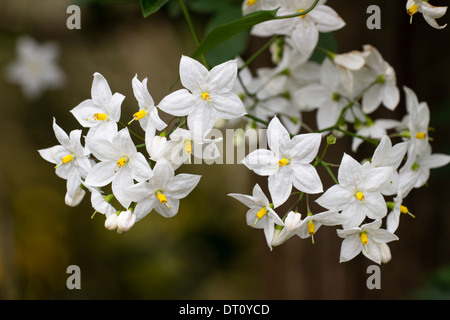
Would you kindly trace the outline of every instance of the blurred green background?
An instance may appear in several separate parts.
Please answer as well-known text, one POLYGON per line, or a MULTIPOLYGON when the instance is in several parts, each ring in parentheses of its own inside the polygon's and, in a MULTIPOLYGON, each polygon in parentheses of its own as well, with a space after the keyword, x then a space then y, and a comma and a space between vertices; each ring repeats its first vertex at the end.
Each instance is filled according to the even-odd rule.
MULTIPOLYGON (((119 1, 3 0, 0 15, 0 70, 14 59, 16 40, 22 35, 30 35, 39 42, 56 41, 60 47, 59 63, 68 79, 62 89, 46 91, 38 100, 27 101, 18 86, 0 78, 0 264, 0 299, 385 299, 416 298, 446 299, 450 297, 450 204, 446 196, 449 191, 449 167, 433 170, 428 187, 413 191, 408 200, 408 207, 416 216, 415 220, 405 219, 398 232, 400 241, 391 244, 393 260, 382 267, 382 290, 368 290, 366 269, 372 262, 360 256, 344 264, 339 263, 340 240, 333 228, 321 229, 314 246, 307 240, 293 239, 272 251, 268 249, 262 232, 245 226, 246 207, 225 194, 232 192, 250 194, 255 182, 265 183, 240 165, 194 165, 181 167, 179 172, 192 172, 203 176, 198 186, 181 204, 179 214, 168 220, 153 212, 126 233, 121 235, 104 229, 104 217, 98 214, 91 218, 93 211, 88 197, 75 209, 64 204, 65 182, 56 176, 52 165, 41 158, 36 150, 57 144, 52 128, 53 116, 67 133, 80 127, 69 111, 90 95, 93 72, 100 72, 108 81, 113 92, 120 92, 126 96, 122 109, 122 119, 129 120, 137 108, 130 82, 136 73, 140 79, 149 77, 149 89, 156 103, 163 98, 177 78, 180 54, 190 55, 195 48, 190 33, 175 1, 156 14, 144 20, 138 0, 119 1), (67 8, 72 3, 81 7, 81 30, 70 30, 66 28, 67 8), (74 264, 81 268, 81 290, 70 290, 66 288, 67 267, 74 264)), ((450 154, 450 88, 449 29, 434 30, 418 15, 411 26, 402 1, 378 1, 382 14, 381 30, 367 30, 366 25, 368 1, 335 0, 328 3, 346 20, 347 26, 333 35, 322 37, 323 45, 341 51, 360 50, 365 43, 373 44, 395 69, 399 86, 407 85, 417 93, 419 100, 428 102, 431 110, 431 126, 435 128, 432 151, 450 154)), ((201 36, 214 26, 239 16, 241 1, 187 1, 201 36)), ((244 33, 209 54, 210 63, 215 64, 239 54, 246 58, 264 43, 264 39, 254 39, 244 33)), ((254 68, 268 64, 270 57, 266 54, 255 61, 254 68)), ((396 112, 398 119, 404 114, 403 93, 402 101, 396 112)), ((347 150, 351 140, 342 139, 341 149, 347 150)), ((445 5, 445 1, 435 0, 433 5, 445 5)), ((449 22, 449 14, 440 23, 449 22)))

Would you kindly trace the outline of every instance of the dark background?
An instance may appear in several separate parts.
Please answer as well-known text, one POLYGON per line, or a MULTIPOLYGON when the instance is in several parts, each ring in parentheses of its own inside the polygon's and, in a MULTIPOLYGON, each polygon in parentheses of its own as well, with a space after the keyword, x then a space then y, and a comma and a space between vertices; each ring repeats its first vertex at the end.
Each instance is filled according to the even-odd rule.
MULTIPOLYGON (((200 185, 182 202, 177 216, 168 220, 153 213, 137 224, 127 233, 119 235, 104 228, 104 217, 98 214, 91 218, 93 213, 88 196, 76 209, 64 205, 65 182, 54 175, 53 165, 40 158, 37 150, 57 144, 51 125, 54 116, 66 133, 80 127, 68 111, 89 97, 93 72, 100 72, 106 77, 113 91, 126 95, 122 110, 122 118, 128 121, 137 108, 131 86, 131 80, 137 72, 140 79, 149 77, 149 89, 156 103, 162 99, 177 78, 180 54, 191 54, 195 48, 190 33, 175 1, 156 14, 144 20, 138 1, 59 1, 3 0, 0 15, 0 69, 15 59, 15 40, 26 33, 41 42, 56 41, 61 49, 59 64, 66 73, 67 83, 63 89, 49 91, 35 101, 25 100, 18 86, 0 78, 0 149, 0 298, 5 299, 416 299, 445 299, 450 297, 450 216, 448 167, 433 170, 428 186, 414 191, 408 196, 407 205, 417 219, 404 218, 397 233, 400 240, 391 244, 393 260, 381 267, 381 290, 368 290, 366 268, 373 263, 361 255, 347 263, 339 263, 340 239, 332 227, 320 229, 313 246, 309 240, 294 238, 270 252, 261 232, 245 225, 246 207, 225 195, 231 192, 250 194, 255 182, 266 183, 240 165, 205 165, 183 166, 180 171, 202 174, 200 185), (81 30, 68 30, 66 7, 77 3, 81 9, 81 30), (67 267, 73 263, 81 268, 81 290, 67 290, 67 267)), ((450 88, 449 29, 435 30, 418 15, 409 23, 404 1, 335 0, 327 2, 347 23, 343 29, 323 38, 323 44, 342 52, 362 49, 363 44, 372 44, 395 69, 399 87, 408 86, 416 92, 420 101, 427 101, 430 108, 434 152, 450 154, 450 88), (366 8, 375 3, 381 8, 381 30, 368 30, 366 8)), ((222 8, 206 6, 204 1, 187 1, 200 35, 210 28, 239 14, 241 1, 214 1, 223 4, 222 8)), ((266 41, 242 34, 227 47, 236 51, 217 50, 209 55, 210 61, 217 62, 227 58, 227 54, 240 53, 245 59, 266 41)), ((339 162, 343 151, 349 151, 350 139, 343 139, 327 155, 330 161, 339 162)), ((394 114, 380 108, 379 115, 400 119, 405 111, 403 90, 402 99, 394 114)), ((267 54, 257 59, 251 68, 267 65, 270 61, 267 54)), ((438 22, 442 24, 450 22, 448 13, 438 22)), ((433 5, 447 5, 446 1, 432 0, 433 5)))

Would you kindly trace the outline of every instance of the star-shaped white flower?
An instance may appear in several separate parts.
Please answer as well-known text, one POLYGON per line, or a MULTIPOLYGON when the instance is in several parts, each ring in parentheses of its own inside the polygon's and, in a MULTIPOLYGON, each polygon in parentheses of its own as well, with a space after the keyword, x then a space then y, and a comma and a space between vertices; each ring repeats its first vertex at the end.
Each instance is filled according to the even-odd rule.
POLYGON ((340 230, 342 229, 337 230, 338 236, 344 239, 341 246, 340 262, 346 262, 352 259, 360 253, 362 252, 364 256, 377 263, 380 264, 382 260, 383 254, 382 250, 385 250, 380 245, 399 239, 397 236, 386 230, 380 228, 382 221, 378 219, 370 223, 365 224, 360 227, 355 227, 350 229, 340 230))
POLYGON ((407 12, 411 17, 411 21, 412 23, 412 18, 417 12, 422 13, 423 17, 427 23, 431 26, 436 29, 441 29, 446 28, 447 24, 440 26, 435 20, 444 16, 447 10, 448 6, 434 6, 428 3, 428 0, 408 0, 406 4, 406 8, 407 12))
POLYGON ((404 159, 408 148, 408 142, 402 142, 398 143, 393 146, 391 141, 388 136, 384 135, 381 139, 370 161, 364 163, 363 165, 369 167, 373 168, 382 167, 388 167, 392 168, 392 174, 388 179, 385 185, 380 190, 382 194, 387 195, 395 195, 398 191, 399 181, 398 172, 397 170, 401 163, 404 159))
POLYGON ((87 142, 92 154, 100 161, 92 169, 86 178, 85 183, 90 186, 95 187, 100 187, 105 186, 112 182, 112 190, 114 195, 124 208, 128 208, 131 202, 125 197, 123 191, 133 185, 133 180, 140 181, 145 181, 153 175, 152 171, 144 155, 137 150, 127 128, 125 128, 116 133, 112 138, 99 136, 87 142))
POLYGON ((259 175, 268 176, 268 185, 275 209, 287 200, 291 193, 293 186, 299 190, 311 194, 319 193, 323 191, 322 183, 316 170, 310 163, 316 156, 320 146, 321 139, 321 135, 317 133, 300 134, 295 136, 291 139, 287 130, 275 116, 270 122, 267 131, 268 143, 270 150, 264 149, 258 149, 252 152, 243 159, 242 163, 259 175))
POLYGON ((180 200, 184 198, 196 187, 200 180, 201 176, 192 174, 181 174, 175 175, 175 171, 167 160, 162 157, 155 165, 153 169, 154 176, 147 181, 140 182, 130 187, 125 191, 127 199, 137 203, 134 209, 134 213, 136 216, 136 222, 140 220, 152 211, 153 209, 161 215, 168 218, 177 215, 179 208, 180 200))
POLYGON ((240 98, 232 91, 237 77, 237 60, 230 60, 214 67, 210 71, 199 62, 189 57, 183 55, 180 62, 180 79, 184 88, 176 91, 163 98, 158 107, 162 110, 174 116, 188 116, 188 124, 189 128, 199 127, 205 134, 213 128, 217 118, 228 119, 238 118, 246 114, 245 108, 240 98))
MULTIPOLYGON (((303 16, 286 19, 277 20, 273 20, 261 23, 254 26, 251 31, 253 35, 266 37, 276 34, 283 34, 291 37, 292 42, 302 55, 309 58, 318 42, 319 36, 319 32, 329 32, 338 30, 345 26, 345 23, 339 15, 330 7, 324 4, 326 1, 320 1, 313 10, 303 16)), ((282 16, 296 14, 306 10, 314 3, 314 0, 289 0, 281 1, 276 5, 280 8, 277 13, 278 16, 282 16)))
POLYGON ((60 144, 49 148, 38 150, 38 151, 42 158, 56 165, 55 170, 56 175, 61 178, 67 180, 67 192, 68 200, 73 200, 67 202, 72 203, 74 198, 79 198, 80 194, 80 186, 92 168, 91 163, 89 158, 90 152, 88 148, 83 147, 80 140, 82 132, 81 130, 75 130, 71 131, 69 137, 56 123, 55 118, 53 121, 53 129, 57 139, 60 144))
POLYGON ((274 234, 275 224, 282 226, 284 225, 283 221, 279 217, 273 209, 271 204, 259 185, 257 183, 253 189, 252 195, 248 195, 233 193, 227 194, 230 196, 241 202, 249 208, 246 215, 246 221, 248 226, 258 229, 264 229, 266 241, 270 249, 272 249, 272 245, 271 245, 274 234))
POLYGON ((56 43, 50 42, 39 44, 32 38, 28 36, 23 36, 18 39, 16 45, 17 57, 6 67, 6 76, 9 81, 20 85, 25 97, 31 100, 37 98, 46 90, 59 88, 65 84, 65 76, 62 70, 57 64, 57 59, 59 55, 59 49, 56 43))
POLYGON ((344 153, 338 172, 338 178, 339 184, 334 185, 316 200, 319 205, 330 210, 341 211, 342 216, 347 220, 342 224, 345 228, 349 228, 359 226, 363 221, 367 217, 371 219, 381 219, 387 214, 387 209, 385 201, 381 191, 383 186, 388 182, 393 170, 392 167, 381 167, 369 168, 362 165, 350 156, 344 153))
POLYGON ((425 148, 418 152, 413 149, 409 149, 407 160, 399 172, 399 191, 405 198, 413 188, 419 188, 425 185, 429 178, 431 169, 440 168, 450 163, 450 156, 445 154, 437 153, 432 154, 432 148, 430 144, 427 144, 425 148))
POLYGON ((374 79, 374 83, 372 83, 368 89, 364 92, 362 100, 362 110, 367 114, 374 112, 381 103, 390 110, 394 110, 398 105, 400 98, 400 93, 396 83, 396 75, 394 70, 383 58, 377 49, 370 45, 365 45, 363 49, 366 55, 366 65, 368 68, 368 76, 374 79))
POLYGON ((87 137, 95 136, 99 130, 104 132, 99 135, 112 137, 117 131, 117 123, 120 119, 121 113, 121 105, 125 97, 119 93, 112 94, 112 92, 107 81, 101 74, 96 72, 93 77, 93 81, 91 89, 91 99, 86 99, 70 111, 83 127, 90 128, 87 137))
POLYGON ((138 79, 136 74, 132 81, 132 86, 135 97, 138 102, 139 107, 139 111, 133 114, 133 120, 138 120, 142 128, 145 132, 150 134, 154 134, 156 130, 162 131, 167 125, 159 116, 158 111, 154 104, 154 101, 148 90, 147 85, 148 80, 146 77, 141 83, 138 79))

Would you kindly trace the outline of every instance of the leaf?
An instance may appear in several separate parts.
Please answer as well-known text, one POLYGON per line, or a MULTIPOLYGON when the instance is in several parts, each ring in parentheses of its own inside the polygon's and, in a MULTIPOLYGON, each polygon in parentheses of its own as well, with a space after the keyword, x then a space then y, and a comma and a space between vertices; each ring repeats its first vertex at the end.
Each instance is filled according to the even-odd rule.
POLYGON ((141 0, 141 6, 144 18, 145 18, 155 13, 164 5, 171 0, 141 0))
POLYGON ((193 58, 197 57, 202 54, 222 43, 232 37, 240 33, 249 29, 253 26, 260 23, 271 20, 275 19, 278 9, 267 11, 259 11, 248 14, 240 18, 228 23, 219 26, 215 28, 210 32, 209 32, 205 38, 200 44, 196 51, 192 55, 193 58))

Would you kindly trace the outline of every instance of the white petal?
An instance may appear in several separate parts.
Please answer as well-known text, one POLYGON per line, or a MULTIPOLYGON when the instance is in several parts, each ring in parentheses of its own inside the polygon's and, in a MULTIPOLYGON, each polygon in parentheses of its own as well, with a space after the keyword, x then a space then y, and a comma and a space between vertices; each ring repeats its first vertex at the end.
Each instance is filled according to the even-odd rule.
POLYGON ((301 134, 293 137, 289 145, 289 155, 294 163, 310 163, 316 156, 318 152, 320 146, 322 135, 319 133, 311 133, 309 134, 301 134))
POLYGON ((110 100, 112 96, 112 93, 107 81, 106 80, 101 74, 96 72, 95 74, 94 72, 94 77, 91 90, 91 94, 93 102, 98 105, 104 107, 108 105, 110 100))
POLYGON ((117 165, 115 161, 103 161, 105 162, 100 162, 95 165, 85 179, 85 183, 90 186, 99 187, 104 186, 111 182, 114 176, 117 165))
POLYGON ((290 142, 290 137, 289 133, 285 127, 281 123, 279 119, 275 116, 270 122, 267 129, 267 133, 268 145, 272 152, 273 152, 277 155, 280 155, 280 151, 286 148, 288 143, 290 142))
POLYGON ((295 165, 291 165, 294 176, 293 182, 295 187, 300 191, 310 194, 315 194, 323 192, 323 188, 322 183, 318 174, 316 170, 312 165, 308 164, 297 164, 295 165))
POLYGON ((324 5, 320 5, 315 8, 309 14, 312 19, 316 22, 317 28, 320 32, 327 32, 334 31, 340 29, 345 26, 345 22, 331 7, 324 5))
MULTIPOLYGON (((345 238, 343 241, 341 245, 340 258, 340 262, 345 262, 351 260, 361 252, 362 246, 362 245, 357 236, 350 236, 352 237, 345 238)), ((339 230, 337 230, 339 235, 339 230)))
POLYGON ((198 93, 202 94, 202 90, 207 90, 207 81, 209 72, 206 67, 196 60, 189 57, 183 55, 180 61, 179 74, 180 72, 180 79, 183 86, 194 94, 198 93))
POLYGON ((276 208, 285 202, 289 197, 292 190, 292 181, 293 179, 291 170, 288 170, 288 168, 282 167, 275 173, 269 176, 268 181, 268 186, 271 197, 275 208, 276 208))
POLYGON ((220 118, 227 119, 232 119, 240 117, 246 114, 246 109, 241 99, 233 92, 228 93, 216 94, 211 97, 210 106, 216 110, 216 116, 220 118))
POLYGON ((325 193, 320 196, 316 201, 319 205, 325 208, 329 209, 333 209, 335 208, 339 210, 343 207, 347 205, 353 196, 352 192, 351 192, 339 185, 334 185, 326 190, 325 193))
POLYGON ((270 175, 276 172, 278 168, 278 162, 279 160, 272 151, 265 149, 257 149, 245 157, 242 162, 245 166, 251 170, 253 170, 256 174, 264 176, 270 175))
POLYGON ((201 176, 192 174, 179 174, 172 178, 166 186, 164 191, 172 198, 177 199, 183 199, 196 187, 200 180, 201 176))
POLYGON ((103 109, 93 103, 92 99, 87 99, 82 102, 75 107, 70 111, 81 125, 84 127, 91 127, 98 124, 99 122, 93 118, 96 113, 104 113, 103 109))
POLYGON ((214 67, 210 70, 209 75, 208 82, 209 80, 208 86, 210 91, 216 93, 225 93, 231 91, 236 81, 237 73, 237 60, 229 60, 214 67))
POLYGON ((158 107, 165 112, 175 116, 183 116, 188 115, 199 102, 191 93, 185 89, 180 89, 164 97, 160 103, 159 103, 158 107))

